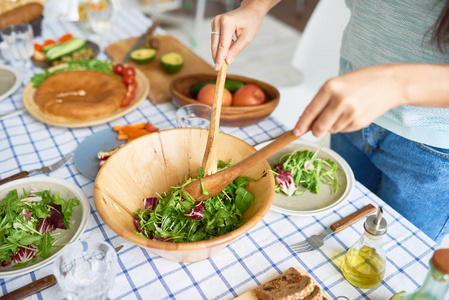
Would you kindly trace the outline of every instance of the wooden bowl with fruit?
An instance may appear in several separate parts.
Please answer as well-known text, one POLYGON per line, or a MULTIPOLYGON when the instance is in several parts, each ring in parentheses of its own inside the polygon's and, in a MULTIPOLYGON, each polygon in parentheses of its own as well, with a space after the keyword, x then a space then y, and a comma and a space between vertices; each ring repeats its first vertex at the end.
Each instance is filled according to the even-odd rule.
MULTIPOLYGON (((242 127, 251 125, 261 121, 268 117, 274 110, 279 102, 280 95, 278 90, 273 86, 258 80, 242 76, 234 75, 227 75, 223 97, 223 104, 221 112, 220 125, 235 127, 242 127)), ((212 74, 191 74, 175 78, 170 85, 170 92, 175 103, 181 106, 200 102, 212 106, 215 87, 216 76, 212 74)))

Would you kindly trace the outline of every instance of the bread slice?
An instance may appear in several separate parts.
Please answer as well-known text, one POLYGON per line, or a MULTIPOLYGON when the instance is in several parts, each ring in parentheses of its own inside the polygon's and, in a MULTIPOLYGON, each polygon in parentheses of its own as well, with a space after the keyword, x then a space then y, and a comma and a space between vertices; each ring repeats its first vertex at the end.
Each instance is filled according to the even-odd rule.
MULTIPOLYGON (((287 271, 273 279, 262 285, 254 289, 257 298, 263 300, 279 300, 302 299, 312 294, 316 287, 320 293, 320 288, 315 285, 309 276, 304 276, 300 273, 294 268, 289 268, 287 271)), ((315 299, 314 297, 309 299, 315 299)))

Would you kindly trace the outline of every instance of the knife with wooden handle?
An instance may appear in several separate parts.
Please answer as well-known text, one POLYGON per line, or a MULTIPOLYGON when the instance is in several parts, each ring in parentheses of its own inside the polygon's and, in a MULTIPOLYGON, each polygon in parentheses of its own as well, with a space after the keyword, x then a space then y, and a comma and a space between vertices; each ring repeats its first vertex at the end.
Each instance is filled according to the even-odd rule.
POLYGON ((47 276, 32 282, 31 283, 20 288, 16 290, 1 297, 0 296, 0 300, 16 300, 23 299, 30 296, 42 291, 49 287, 54 286, 57 282, 57 281, 54 275, 49 275, 47 276))

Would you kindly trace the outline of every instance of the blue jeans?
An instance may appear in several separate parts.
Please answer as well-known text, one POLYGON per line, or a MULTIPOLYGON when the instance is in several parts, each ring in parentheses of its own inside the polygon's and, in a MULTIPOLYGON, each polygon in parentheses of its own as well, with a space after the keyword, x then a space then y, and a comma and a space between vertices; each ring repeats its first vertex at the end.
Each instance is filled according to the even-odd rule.
POLYGON ((440 243, 445 234, 449 233, 449 149, 444 149, 427 146, 401 137, 375 124, 371 124, 370 126, 357 132, 336 134, 331 136, 331 148, 340 154, 349 164, 354 172, 356 179, 364 185, 431 238, 440 243))

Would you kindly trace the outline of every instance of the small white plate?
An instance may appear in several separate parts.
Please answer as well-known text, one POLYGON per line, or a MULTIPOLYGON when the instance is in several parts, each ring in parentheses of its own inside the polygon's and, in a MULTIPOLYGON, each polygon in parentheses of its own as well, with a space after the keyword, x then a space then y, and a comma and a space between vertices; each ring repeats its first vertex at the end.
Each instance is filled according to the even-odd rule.
MULTIPOLYGON (((299 216, 315 216, 329 211, 335 208, 347 200, 354 188, 355 180, 352 170, 346 161, 338 154, 334 151, 328 148, 323 146, 318 154, 319 158, 327 159, 330 158, 338 164, 339 168, 338 175, 341 186, 336 193, 332 194, 329 186, 324 184, 320 184, 321 190, 318 194, 314 194, 309 191, 307 191, 301 195, 290 197, 281 193, 275 194, 271 208, 274 211, 288 215, 299 216)), ((313 151, 317 149, 319 145, 309 142, 300 140, 296 140, 284 148, 267 159, 271 165, 277 162, 283 155, 291 153, 299 149, 313 151)), ((259 144, 254 148, 260 149, 272 141, 259 144)))
MULTIPOLYGON (((41 176, 25 178, 13 181, 0 186, 0 201, 5 198, 10 190, 17 189, 19 196, 23 195, 23 188, 28 192, 33 188, 38 191, 49 190, 54 193, 59 191, 61 196, 66 200, 76 197, 80 201, 80 205, 73 208, 73 214, 70 221, 71 226, 69 231, 58 229, 54 232, 68 233, 57 243, 68 244, 78 240, 83 232, 84 232, 88 222, 90 214, 90 205, 87 196, 78 186, 73 183, 63 179, 41 176)), ((0 267, 0 278, 14 277, 34 271, 52 262, 56 259, 58 252, 65 248, 65 247, 53 247, 51 250, 51 256, 45 259, 39 257, 36 262, 31 263, 22 268, 15 268, 11 265, 6 267, 0 267)))
POLYGON ((15 92, 19 87, 22 79, 20 74, 17 70, 13 68, 8 66, 3 65, 1 66, 0 67, 0 101, 5 99, 15 92))

